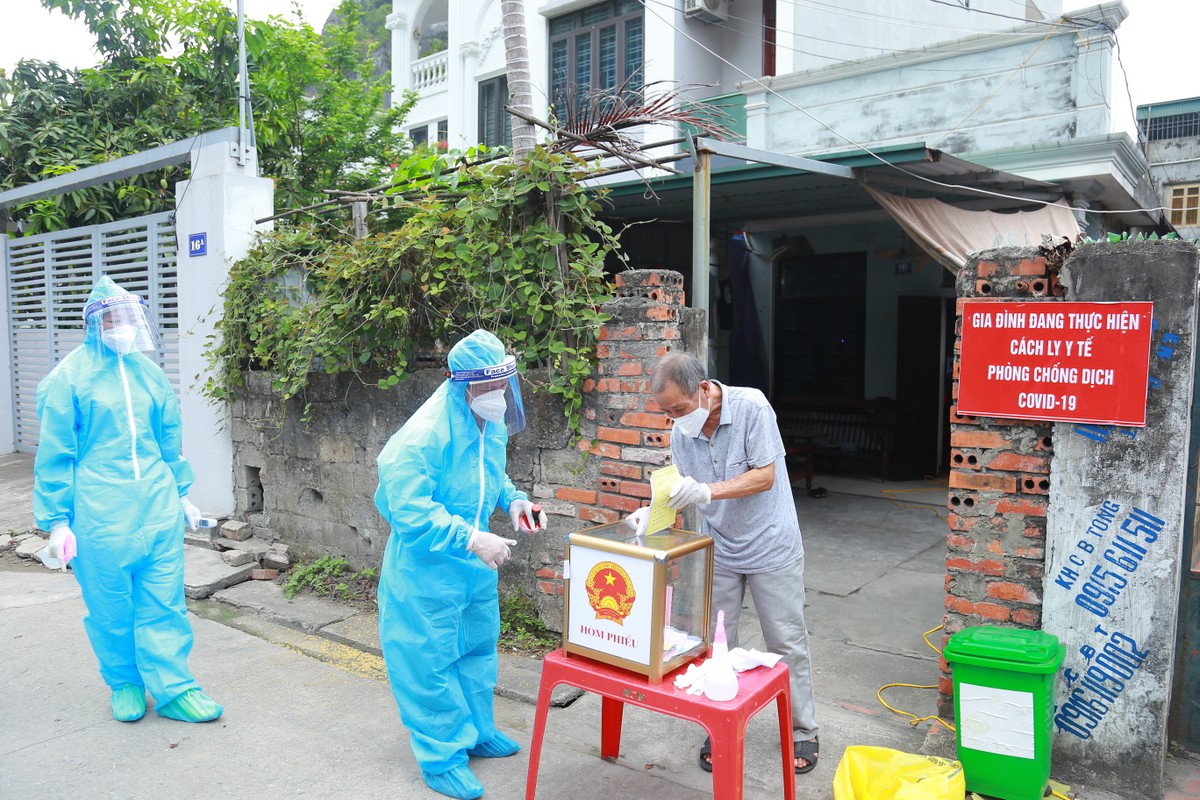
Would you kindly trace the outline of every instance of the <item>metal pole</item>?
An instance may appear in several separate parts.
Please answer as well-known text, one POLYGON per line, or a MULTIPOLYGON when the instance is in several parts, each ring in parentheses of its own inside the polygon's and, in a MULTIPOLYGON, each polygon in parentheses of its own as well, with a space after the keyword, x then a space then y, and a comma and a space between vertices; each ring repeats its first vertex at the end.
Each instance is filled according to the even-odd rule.
POLYGON ((705 312, 703 335, 703 353, 696 354, 705 365, 711 375, 713 365, 709 363, 709 291, 711 212, 711 153, 705 149, 700 149, 698 140, 693 138, 693 209, 692 232, 692 278, 691 307, 701 309, 705 312))
POLYGON ((238 135, 236 159, 238 165, 244 166, 245 162, 248 142, 246 132, 246 105, 249 99, 248 81, 245 42, 245 23, 244 0, 238 0, 237 9, 238 62, 239 66, 238 135))

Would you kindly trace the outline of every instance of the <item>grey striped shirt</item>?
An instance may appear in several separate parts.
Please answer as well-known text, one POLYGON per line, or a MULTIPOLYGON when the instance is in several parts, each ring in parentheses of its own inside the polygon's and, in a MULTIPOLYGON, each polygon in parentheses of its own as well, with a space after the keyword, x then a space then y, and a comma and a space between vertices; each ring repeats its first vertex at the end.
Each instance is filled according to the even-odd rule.
POLYGON ((707 484, 728 480, 754 469, 775 463, 774 485, 766 491, 740 498, 719 500, 697 507, 702 518, 701 531, 714 537, 715 564, 723 570, 739 573, 758 573, 774 571, 793 563, 803 555, 803 546, 791 487, 784 460, 785 450, 773 410, 761 391, 751 388, 722 385, 722 408, 719 424, 711 439, 703 434, 694 439, 674 430, 671 440, 672 456, 681 474, 707 484))

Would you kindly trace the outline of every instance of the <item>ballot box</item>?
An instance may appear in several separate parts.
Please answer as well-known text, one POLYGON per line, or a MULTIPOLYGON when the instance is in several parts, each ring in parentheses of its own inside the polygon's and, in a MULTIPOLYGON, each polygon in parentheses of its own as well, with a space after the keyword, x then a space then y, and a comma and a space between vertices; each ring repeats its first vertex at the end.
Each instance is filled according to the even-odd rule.
POLYGON ((575 532, 566 537, 564 573, 567 597, 564 607, 563 650, 570 656, 583 656, 646 675, 651 684, 661 682, 665 674, 707 653, 711 635, 711 596, 713 565, 712 537, 674 528, 638 538, 624 523, 612 523, 575 532))

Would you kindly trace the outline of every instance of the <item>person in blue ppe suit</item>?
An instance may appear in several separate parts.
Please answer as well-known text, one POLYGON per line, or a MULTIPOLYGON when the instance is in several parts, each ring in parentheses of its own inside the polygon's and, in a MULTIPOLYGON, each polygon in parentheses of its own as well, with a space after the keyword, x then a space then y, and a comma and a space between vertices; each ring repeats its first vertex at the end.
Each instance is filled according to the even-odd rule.
POLYGON ((448 378, 391 438, 377 458, 379 483, 374 502, 391 529, 384 556, 378 590, 380 636, 391 687, 424 781, 437 792, 464 800, 481 797, 484 790, 468 765, 468 757, 507 757, 519 751, 521 745, 497 729, 493 719, 493 692, 497 677, 498 604, 497 571, 516 542, 487 531, 489 517, 497 507, 508 512, 514 530, 545 528, 546 517, 505 474, 507 438, 525 426, 515 360, 495 335, 479 329, 458 342, 448 353, 448 378))
POLYGON ((186 613, 183 577, 185 524, 195 529, 201 514, 186 498, 194 473, 181 454, 181 421, 178 401, 164 371, 141 351, 155 350, 161 342, 143 301, 104 275, 92 290, 84 311, 85 339, 39 383, 36 401, 41 430, 35 461, 33 508, 38 526, 50 531, 49 556, 70 563, 88 612, 83 622, 104 679, 110 688, 113 718, 126 722, 136 721, 146 713, 146 690, 154 697, 158 715, 191 723, 217 719, 224 709, 201 691, 186 664, 194 639, 186 613))

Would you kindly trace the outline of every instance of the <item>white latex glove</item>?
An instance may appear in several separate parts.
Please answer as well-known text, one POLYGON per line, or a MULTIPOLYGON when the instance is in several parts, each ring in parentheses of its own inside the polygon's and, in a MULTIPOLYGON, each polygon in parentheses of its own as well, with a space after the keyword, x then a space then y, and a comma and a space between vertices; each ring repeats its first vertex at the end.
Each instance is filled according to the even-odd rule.
POLYGON ((632 529, 637 537, 644 537, 649 520, 650 514, 650 508, 647 506, 638 509, 627 516, 622 523, 632 529))
POLYGON ((472 533, 467 546, 468 551, 473 553, 492 569, 497 569, 511 555, 510 547, 516 544, 516 540, 503 538, 489 532, 476 529, 472 533))
POLYGON ((690 477, 684 477, 674 486, 669 495, 668 506, 673 509, 680 510, 694 504, 708 504, 712 498, 710 485, 701 483, 690 477))
POLYGON ((710 662, 707 660, 699 664, 692 663, 683 674, 676 676, 674 683, 677 688, 684 689, 688 695, 699 695, 703 693, 704 679, 710 662))
POLYGON ((50 534, 48 544, 49 555, 62 563, 64 569, 76 552, 76 538, 71 529, 66 523, 60 523, 54 527, 50 534))
POLYGON ((510 504, 508 511, 514 531, 522 530, 533 531, 546 528, 548 520, 544 511, 537 505, 526 499, 516 499, 510 504))
POLYGON ((198 529, 201 517, 202 516, 200 510, 190 502, 188 498, 185 496, 180 498, 185 517, 185 522, 188 529, 194 531, 198 529))

